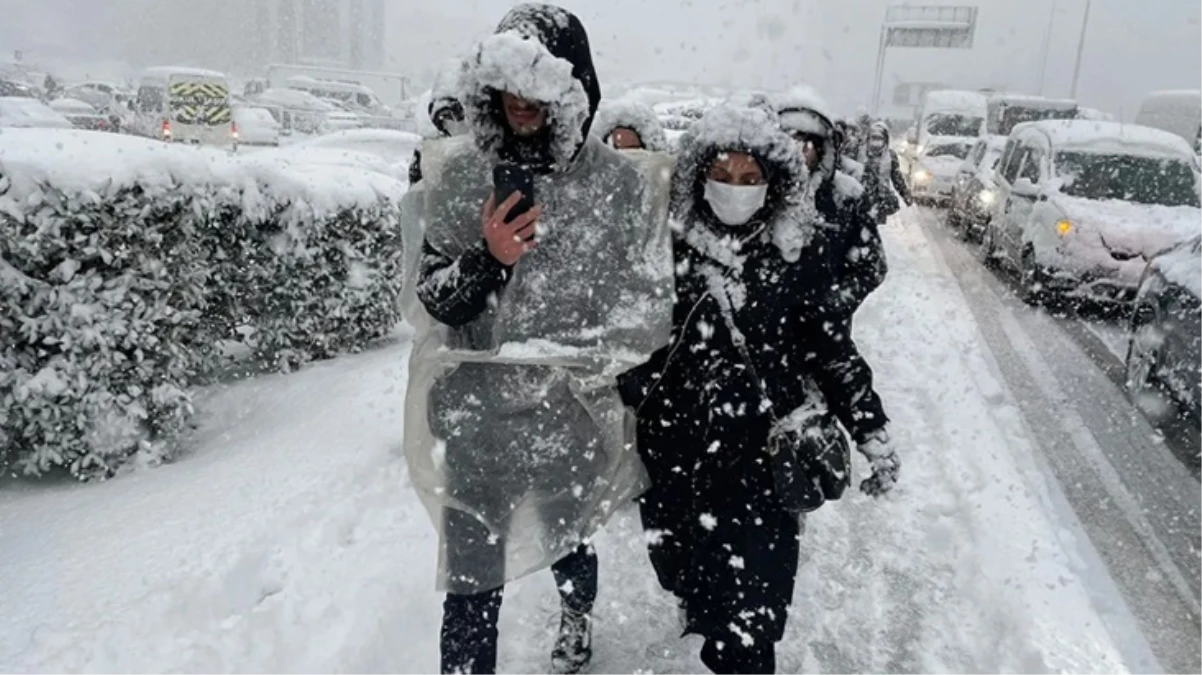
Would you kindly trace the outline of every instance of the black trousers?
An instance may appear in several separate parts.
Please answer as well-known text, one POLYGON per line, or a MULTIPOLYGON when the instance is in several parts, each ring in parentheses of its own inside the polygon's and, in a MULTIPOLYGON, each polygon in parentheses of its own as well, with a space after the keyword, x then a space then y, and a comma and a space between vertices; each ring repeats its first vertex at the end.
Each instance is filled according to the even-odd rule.
MULTIPOLYGON (((440 644, 442 673, 495 673, 496 667, 498 632, 497 626, 504 588, 497 589, 475 594, 447 594, 443 606, 443 619, 440 644)), ((564 607, 580 613, 591 613, 597 595, 598 565, 596 554, 590 545, 583 544, 553 565, 552 570, 564 607)))

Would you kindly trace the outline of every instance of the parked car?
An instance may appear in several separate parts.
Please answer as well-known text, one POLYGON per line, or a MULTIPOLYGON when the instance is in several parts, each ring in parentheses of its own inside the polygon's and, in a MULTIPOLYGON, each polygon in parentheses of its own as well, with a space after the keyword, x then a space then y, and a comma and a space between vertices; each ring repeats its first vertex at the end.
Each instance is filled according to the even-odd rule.
POLYGON ((414 151, 422 141, 421 136, 409 132, 379 129, 357 129, 336 132, 303 140, 272 151, 270 156, 297 163, 322 164, 331 164, 364 168, 402 179, 407 178, 409 165, 414 151))
POLYGON ((948 137, 930 137, 928 144, 919 147, 910 164, 910 175, 911 191, 915 200, 921 203, 936 205, 947 205, 950 201, 959 168, 968 157, 971 149, 975 144, 975 139, 948 137))
POLYGON ((1191 416, 1194 423, 1202 419, 1202 397, 1199 390, 1202 379, 1202 251, 1202 236, 1182 243, 1155 257, 1148 266, 1140 282, 1128 331, 1129 344, 1126 361, 1127 386, 1134 402, 1154 417, 1164 417, 1172 410, 1161 404, 1166 396, 1173 404, 1176 411, 1191 416))
POLYGON ((71 129, 75 126, 65 117, 37 99, 24 97, 10 97, 0 96, 0 128, 53 128, 71 129))
POLYGON ((0 78, 0 97, 15 98, 20 98, 41 99, 40 93, 34 86, 16 80, 0 78))
POLYGON ((988 97, 988 116, 986 122, 986 133, 1007 136, 1020 124, 1041 121, 1079 119, 1079 107, 1076 101, 1069 99, 1052 99, 1044 97, 1016 94, 996 93, 988 97))
POLYGON ((1004 136, 987 136, 978 140, 971 150, 968 157, 961 165, 953 185, 947 221, 962 237, 971 241, 977 240, 989 219, 997 196, 994 173, 1007 141, 1004 136))
POLYGON ((1020 273, 1020 296, 1029 303, 1071 298, 1121 305, 1131 302, 1149 260, 1165 248, 1198 235, 1202 225, 1196 159, 1188 143, 1173 134, 1144 127, 1092 121, 1050 121, 1022 124, 1012 132, 995 173, 998 194, 992 216, 981 240, 984 260, 1001 262, 1020 273))
POLYGON ((118 131, 118 122, 107 115, 100 113, 95 107, 81 100, 70 98, 59 98, 51 101, 48 106, 65 117, 76 127, 83 129, 99 131, 118 131))
POLYGON ((237 139, 240 145, 265 146, 279 146, 281 126, 268 109, 256 106, 233 106, 233 118, 237 131, 237 139))
POLYGON ((108 113, 125 106, 136 97, 136 92, 116 84, 106 82, 90 81, 67 86, 62 90, 60 98, 76 99, 87 103, 95 108, 100 112, 108 113))

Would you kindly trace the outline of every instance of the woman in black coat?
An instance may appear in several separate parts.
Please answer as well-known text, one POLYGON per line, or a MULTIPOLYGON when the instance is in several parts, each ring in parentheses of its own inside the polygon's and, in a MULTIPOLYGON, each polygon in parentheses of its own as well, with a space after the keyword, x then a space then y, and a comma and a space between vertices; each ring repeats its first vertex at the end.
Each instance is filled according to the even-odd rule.
POLYGON ((902 174, 896 153, 890 146, 890 135, 886 124, 878 122, 871 126, 865 145, 865 166, 863 174, 863 183, 871 208, 871 213, 876 223, 883 224, 887 218, 900 210, 900 200, 909 205, 913 202, 909 188, 902 174))
POLYGON ((816 426, 831 432, 837 418, 873 463, 873 475, 860 486, 875 495, 892 488, 899 466, 886 432, 887 418, 873 387, 871 370, 857 352, 830 292, 835 285, 823 229, 797 220, 799 212, 815 211, 795 208, 808 175, 794 144, 769 111, 721 106, 709 112, 683 139, 673 187, 673 214, 680 227, 674 249, 677 260, 677 299, 672 342, 623 382, 627 398, 638 410, 638 445, 654 485, 639 501, 651 558, 661 585, 676 595, 686 616, 686 631, 706 637, 700 657, 713 672, 775 672, 775 643, 782 638, 798 563, 801 513, 779 488, 780 477, 768 455, 769 437, 786 428, 816 426), (774 242, 778 228, 799 227, 810 240, 790 263, 774 242))

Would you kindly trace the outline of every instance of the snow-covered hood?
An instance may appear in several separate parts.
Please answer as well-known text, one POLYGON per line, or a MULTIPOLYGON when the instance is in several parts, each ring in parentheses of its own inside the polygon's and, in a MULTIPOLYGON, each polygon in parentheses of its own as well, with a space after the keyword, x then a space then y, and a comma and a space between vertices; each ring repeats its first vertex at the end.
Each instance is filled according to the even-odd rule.
POLYGON ((1176 244, 1197 237, 1202 229, 1202 209, 1188 206, 1174 207, 1140 204, 1114 200, 1092 200, 1056 194, 1052 201, 1073 224, 1084 232, 1097 232, 1106 248, 1115 252, 1141 256, 1148 259, 1176 244))
POLYGON ((944 178, 955 176, 964 160, 951 155, 943 155, 934 157, 922 156, 918 160, 919 165, 927 170, 934 176, 944 178))
POLYGON ((824 144, 821 164, 817 170, 821 181, 835 173, 838 150, 836 146, 834 118, 830 107, 822 96, 809 85, 799 84, 785 92, 772 95, 770 103, 781 119, 781 125, 787 131, 792 132, 823 133, 828 134, 828 139, 824 144), (798 113, 813 113, 820 128, 808 128, 813 120, 807 120, 805 115, 798 115, 798 113))
POLYGON ((736 151, 751 154, 763 165, 769 178, 769 189, 765 206, 753 221, 763 225, 786 259, 795 260, 810 239, 807 224, 818 219, 813 197, 820 181, 810 179, 794 140, 781 129, 772 112, 759 108, 737 107, 723 104, 707 112, 681 139, 678 160, 672 182, 672 213, 675 226, 690 244, 714 258, 714 249, 725 247, 732 238, 750 235, 755 225, 742 228, 727 228, 718 224, 703 197, 706 168, 721 151, 736 151))
POLYGON ((463 103, 467 120, 479 147, 487 154, 512 161, 524 162, 525 158, 515 156, 519 144, 510 133, 497 95, 502 90, 549 106, 550 139, 545 158, 551 170, 565 172, 582 149, 601 98, 601 93, 591 55, 587 33, 577 16, 553 5, 523 4, 512 9, 502 20, 495 33, 478 43, 473 50, 463 73, 463 103))
POLYGON ((616 128, 628 128, 634 130, 642 141, 646 150, 663 152, 668 150, 668 143, 663 126, 652 107, 639 101, 627 99, 602 101, 597 111, 596 121, 592 128, 593 134, 604 141, 616 128))

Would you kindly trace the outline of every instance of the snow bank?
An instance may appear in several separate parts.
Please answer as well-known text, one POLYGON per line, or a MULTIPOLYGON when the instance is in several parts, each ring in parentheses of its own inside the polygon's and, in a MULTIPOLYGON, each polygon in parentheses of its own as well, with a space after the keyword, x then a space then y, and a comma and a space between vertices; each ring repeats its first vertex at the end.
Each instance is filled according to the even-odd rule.
POLYGON ((146 139, 84 131, 12 130, 0 133, 0 255, 8 282, 0 290, 0 377, 0 467, 12 463, 28 474, 63 465, 79 477, 107 476, 132 455, 154 463, 170 455, 174 438, 185 428, 192 411, 188 386, 226 366, 217 347, 226 340, 242 341, 257 360, 281 369, 361 347, 390 330, 398 319, 400 248, 397 202, 406 184, 362 168, 287 161, 266 154, 242 157, 211 149, 164 144, 146 139))

